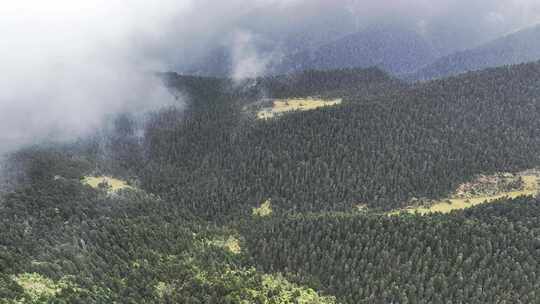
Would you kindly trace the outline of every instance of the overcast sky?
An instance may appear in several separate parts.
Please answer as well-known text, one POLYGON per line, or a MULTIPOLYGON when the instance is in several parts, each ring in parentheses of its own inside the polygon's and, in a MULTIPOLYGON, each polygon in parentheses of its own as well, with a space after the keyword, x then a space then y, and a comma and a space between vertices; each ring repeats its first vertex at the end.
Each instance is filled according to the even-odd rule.
POLYGON ((237 68, 234 73, 237 77, 252 76, 263 71, 268 59, 259 55, 253 44, 281 42, 285 48, 321 43, 374 24, 400 22, 430 37, 441 47, 467 47, 536 23, 540 20, 540 0, 271 0, 76 0, 19 0, 3 2, 0 8, 0 136, 0 151, 5 150, 8 144, 34 142, 38 140, 70 138, 81 135, 98 126, 105 115, 126 110, 142 111, 175 102, 152 76, 152 72, 171 70, 191 62, 216 46, 225 46, 234 51, 237 68))

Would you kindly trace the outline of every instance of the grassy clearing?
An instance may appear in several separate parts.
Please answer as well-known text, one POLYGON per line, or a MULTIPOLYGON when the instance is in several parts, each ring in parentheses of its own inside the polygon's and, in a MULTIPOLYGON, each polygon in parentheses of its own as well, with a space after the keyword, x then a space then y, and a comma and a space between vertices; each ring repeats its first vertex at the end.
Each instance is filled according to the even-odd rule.
MULTIPOLYGON (((430 206, 415 206, 404 209, 391 212, 390 215, 396 215, 402 212, 414 213, 418 213, 423 215, 436 212, 444 213, 448 213, 454 210, 466 209, 478 205, 495 201, 506 197, 509 198, 516 198, 522 196, 533 196, 539 194, 540 190, 540 172, 538 171, 531 170, 517 174, 516 177, 521 178, 523 184, 517 189, 511 189, 488 194, 480 193, 474 189, 469 189, 469 183, 460 186, 451 197, 436 201, 433 201, 428 204, 430 206)), ((486 180, 486 177, 481 177, 485 180, 486 180)))
POLYGON ((313 110, 318 108, 337 105, 342 103, 342 99, 328 100, 319 99, 311 98, 306 98, 302 99, 292 99, 274 100, 272 107, 268 108, 264 108, 257 113, 257 119, 269 119, 273 118, 277 115, 281 115, 288 112, 295 111, 304 111, 313 110))
POLYGON ((273 212, 270 199, 269 199, 262 203, 260 207, 252 209, 252 214, 253 216, 264 217, 271 216, 272 212, 273 212))
POLYGON ((106 176, 88 176, 83 179, 82 183, 88 185, 95 189, 107 189, 108 192, 111 193, 124 189, 133 189, 133 187, 129 186, 126 181, 121 180, 106 176))

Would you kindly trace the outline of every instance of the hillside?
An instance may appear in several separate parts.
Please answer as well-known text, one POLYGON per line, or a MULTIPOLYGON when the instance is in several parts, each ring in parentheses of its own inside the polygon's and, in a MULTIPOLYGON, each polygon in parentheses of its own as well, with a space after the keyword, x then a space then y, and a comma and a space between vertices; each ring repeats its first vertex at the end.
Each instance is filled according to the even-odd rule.
POLYGON ((137 128, 142 123, 126 113, 115 118, 104 131, 70 144, 28 147, 7 156, 9 186, 0 196, 0 297, 7 304, 52 302, 81 303, 127 302, 134 303, 379 303, 512 302, 533 303, 538 300, 538 212, 538 199, 519 197, 443 214, 420 215, 402 214, 390 216, 387 212, 408 206, 412 199, 436 200, 446 197, 463 184, 474 184, 476 176, 521 171, 540 166, 538 130, 539 126, 540 62, 486 70, 411 86, 401 83, 377 68, 312 71, 236 82, 230 79, 195 77, 172 73, 162 74, 164 80, 187 104, 182 108, 167 108, 149 114, 141 133, 137 128), (268 120, 256 118, 261 101, 316 97, 340 98, 343 102, 323 107, 287 112, 268 120))
POLYGON ((499 302, 532 303, 538 300, 538 252, 540 245, 537 233, 528 234, 531 230, 540 227, 536 219, 540 214, 538 199, 521 199, 500 202, 446 215, 391 217, 366 214, 311 214, 285 218, 269 218, 258 221, 244 231, 253 261, 266 270, 291 272, 300 280, 337 295, 342 303, 495 303, 499 302))
POLYGON ((32 165, 26 174, 31 178, 24 185, 0 198, 0 303, 19 303, 223 303, 224 299, 230 303, 265 303, 269 301, 282 301, 277 303, 312 301, 319 303, 335 303, 334 297, 321 295, 311 288, 290 282, 279 273, 266 274, 244 264, 245 255, 237 243, 233 250, 220 240, 233 238, 233 231, 208 224, 192 216, 179 205, 130 187, 112 194, 105 189, 91 187, 72 175, 81 177, 89 169, 76 167, 68 154, 34 150, 29 152, 36 161, 47 159, 54 166, 38 173, 39 164, 32 165))
MULTIPOLYGON (((358 87, 380 84, 378 77, 333 93, 331 97, 344 99, 342 104, 317 110, 294 113, 266 121, 257 120, 255 114, 245 113, 245 106, 260 99, 249 91, 236 92, 237 97, 223 96, 208 103, 192 104, 193 114, 173 128, 160 129, 160 117, 156 117, 156 127, 148 131, 146 152, 150 158, 140 177, 145 188, 150 191, 160 193, 183 204, 196 213, 213 218, 217 215, 244 213, 270 197, 277 212, 335 210, 348 211, 358 204, 367 204, 370 208, 391 209, 405 206, 410 198, 441 198, 476 174, 525 170, 538 165, 540 142, 536 134, 539 126, 537 97, 540 78, 540 64, 536 63, 484 71, 407 88, 400 86, 377 96, 356 94, 358 87)), ((285 94, 286 90, 279 89, 276 98, 316 95, 321 93, 316 86, 285 94)), ((259 81, 272 83, 272 77, 259 81)))
POLYGON ((523 63, 540 60, 540 26, 536 26, 506 36, 472 49, 459 52, 441 58, 414 73, 408 77, 411 79, 422 80, 445 77, 471 71, 480 70, 485 68, 523 63))
POLYGON ((540 22, 540 0, 487 1, 327 0, 257 0, 103 1, 81 0, 73 1, 4 1, 0 7, 0 151, 0 304, 540 304, 540 22))

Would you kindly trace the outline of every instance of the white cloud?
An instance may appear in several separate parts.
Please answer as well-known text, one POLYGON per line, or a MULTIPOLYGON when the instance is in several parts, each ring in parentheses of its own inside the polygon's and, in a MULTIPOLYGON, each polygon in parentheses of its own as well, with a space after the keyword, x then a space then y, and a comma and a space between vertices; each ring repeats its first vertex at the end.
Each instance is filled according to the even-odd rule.
POLYGON ((277 50, 270 52, 261 52, 257 50, 256 42, 257 38, 252 33, 242 30, 234 31, 234 35, 232 39, 232 59, 233 63, 232 72, 232 78, 237 81, 240 81, 247 78, 254 78, 262 75, 270 64, 278 60, 280 56, 277 50))
POLYGON ((134 0, 19 0, 2 2, 0 9, 0 146, 6 147, 6 142, 26 142, 46 138, 64 138, 83 134, 100 123, 104 115, 127 109, 143 109, 171 102, 166 92, 151 76, 151 72, 172 69, 192 61, 223 41, 223 36, 232 35, 229 46, 233 49, 235 65, 233 76, 237 78, 256 76, 279 56, 279 52, 260 52, 256 44, 268 36, 286 38, 289 33, 300 36, 305 32, 324 33, 305 36, 307 44, 318 38, 329 39, 347 30, 347 25, 361 27, 373 23, 411 18, 412 26, 419 26, 425 34, 439 35, 438 28, 450 29, 448 37, 471 35, 470 40, 487 39, 540 21, 540 1, 532 0, 329 0, 162 0, 156 1, 134 0), (467 29, 480 29, 477 33, 467 29))
POLYGON ((151 5, 147 1, 91 0, 67 1, 63 0, 41 1, 22 0, 5 3, 0 7, 0 65, 2 69, 0 76, 0 140, 4 148, 10 143, 30 143, 37 140, 71 138, 85 133, 98 126, 107 114, 125 110, 137 111, 172 103, 173 99, 154 76, 153 72, 167 67, 167 58, 161 59, 147 55, 146 50, 158 43, 160 30, 173 22, 175 17, 187 11, 192 1, 162 1, 159 6, 151 5))

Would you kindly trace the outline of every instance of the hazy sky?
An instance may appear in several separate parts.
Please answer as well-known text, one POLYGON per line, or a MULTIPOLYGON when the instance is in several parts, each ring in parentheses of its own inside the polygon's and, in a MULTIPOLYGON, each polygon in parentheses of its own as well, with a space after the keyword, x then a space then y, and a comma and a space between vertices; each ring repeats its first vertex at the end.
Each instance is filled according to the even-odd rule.
MULTIPOLYGON (((393 22, 403 23, 430 37, 442 48, 469 46, 530 25, 540 21, 540 0, 308 0, 159 0, 153 1, 131 0, 19 0, 3 2, 0 8, 0 145, 0 151, 14 143, 26 143, 44 139, 60 139, 81 135, 99 125, 105 115, 129 109, 136 111, 154 108, 174 102, 153 76, 151 72, 170 70, 189 63, 216 46, 223 46, 233 50, 235 65, 233 76, 242 77, 258 75, 273 58, 260 55, 255 45, 278 41, 283 43, 283 48, 304 46, 329 40, 373 24, 393 22)), ((279 56, 279 48, 271 55, 279 56)))

